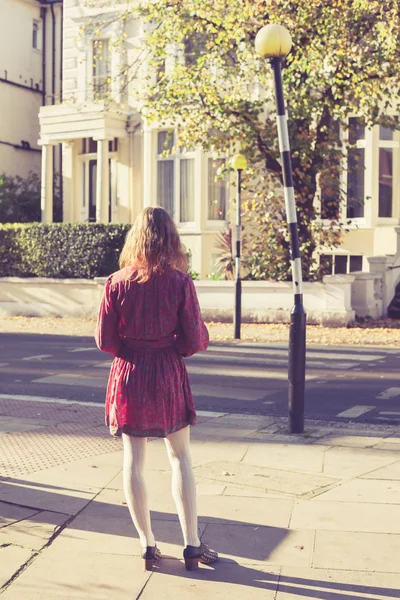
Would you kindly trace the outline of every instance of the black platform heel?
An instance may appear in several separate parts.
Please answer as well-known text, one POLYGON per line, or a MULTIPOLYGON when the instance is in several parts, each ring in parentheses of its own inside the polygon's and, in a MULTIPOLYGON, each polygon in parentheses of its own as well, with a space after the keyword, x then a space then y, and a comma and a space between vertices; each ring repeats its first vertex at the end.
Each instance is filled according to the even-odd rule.
POLYGON ((145 571, 153 571, 156 564, 161 558, 161 553, 157 546, 150 546, 146 548, 142 548, 142 553, 141 557, 145 562, 145 571))
POLYGON ((218 561, 219 557, 217 552, 208 548, 206 544, 203 543, 198 547, 188 545, 184 550, 183 557, 184 555, 185 566, 186 570, 190 571, 194 570, 198 568, 198 563, 207 564, 211 564, 218 561))

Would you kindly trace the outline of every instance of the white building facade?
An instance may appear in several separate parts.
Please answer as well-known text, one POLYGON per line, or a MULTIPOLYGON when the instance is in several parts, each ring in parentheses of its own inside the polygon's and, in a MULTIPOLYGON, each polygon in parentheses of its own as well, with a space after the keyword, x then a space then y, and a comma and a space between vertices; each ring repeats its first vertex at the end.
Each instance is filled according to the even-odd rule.
POLYGON ((39 132, 38 112, 41 106, 59 101, 62 87, 61 74, 62 4, 60 0, 53 2, 30 0, 0 0, 0 138, 0 173, 10 176, 18 175, 24 178, 31 172, 41 172, 41 149, 38 144, 39 132))
MULTIPOLYGON (((230 209, 229 200, 232 190, 224 181, 215 182, 215 174, 220 162, 198 150, 189 153, 163 154, 166 145, 174 145, 173 132, 146 127, 134 109, 133 92, 134 81, 124 86, 122 79, 125 65, 132 64, 140 51, 140 44, 146 32, 140 24, 113 19, 112 8, 104 9, 110 24, 99 31, 90 28, 90 23, 100 10, 84 0, 64 0, 62 102, 40 108, 40 144, 42 148, 42 219, 49 222, 52 218, 54 158, 53 148, 62 145, 63 201, 63 217, 64 221, 131 222, 144 206, 161 204, 173 215, 184 243, 192 254, 192 268, 203 278, 215 270, 217 234, 226 226, 230 209), (125 43, 113 49, 113 40, 125 35, 125 43), (103 99, 111 92, 114 104, 103 99)), ((343 172, 344 184, 351 192, 351 197, 341 216, 352 220, 341 247, 325 257, 333 274, 346 273, 362 269, 368 270, 368 257, 396 253, 396 226, 400 224, 399 133, 377 125, 370 131, 355 119, 351 130, 356 146, 349 160, 364 166, 354 175, 343 172)))

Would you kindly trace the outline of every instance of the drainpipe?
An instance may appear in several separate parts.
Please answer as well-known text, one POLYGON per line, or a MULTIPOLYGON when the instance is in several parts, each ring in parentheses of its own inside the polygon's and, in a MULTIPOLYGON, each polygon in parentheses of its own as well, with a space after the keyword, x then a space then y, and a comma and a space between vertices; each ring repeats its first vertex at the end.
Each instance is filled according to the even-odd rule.
POLYGON ((41 7, 40 11, 42 22, 42 105, 44 106, 46 103, 46 16, 47 12, 45 7, 41 7))
POLYGON ((56 27, 56 23, 54 10, 54 6, 53 1, 50 5, 52 17, 52 103, 54 106, 55 100, 55 80, 56 60, 56 49, 55 45, 56 27))

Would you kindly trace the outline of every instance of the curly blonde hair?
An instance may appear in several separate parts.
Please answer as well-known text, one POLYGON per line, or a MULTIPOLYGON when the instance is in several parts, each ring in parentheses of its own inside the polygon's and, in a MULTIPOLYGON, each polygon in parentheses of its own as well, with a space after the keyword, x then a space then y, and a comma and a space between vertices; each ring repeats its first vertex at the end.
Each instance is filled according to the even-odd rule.
POLYGON ((169 266, 184 272, 187 270, 187 259, 182 247, 175 223, 166 210, 160 207, 146 207, 137 217, 132 227, 128 233, 119 260, 120 268, 129 267, 134 267, 135 271, 132 278, 139 283, 143 283, 149 280, 152 274, 164 272, 169 266))

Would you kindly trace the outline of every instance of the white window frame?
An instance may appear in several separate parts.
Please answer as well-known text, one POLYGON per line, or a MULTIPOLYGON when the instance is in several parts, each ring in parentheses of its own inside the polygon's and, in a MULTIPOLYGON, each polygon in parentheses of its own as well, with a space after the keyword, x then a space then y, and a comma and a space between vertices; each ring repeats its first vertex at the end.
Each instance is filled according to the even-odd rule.
MULTIPOLYGON (((373 175, 374 187, 373 191, 374 205, 374 219, 378 225, 396 225, 399 221, 399 204, 400 200, 399 189, 400 180, 399 176, 400 146, 400 130, 393 130, 393 140, 380 140, 380 125, 376 125, 375 128, 374 165, 373 175), (393 148, 393 166, 392 164, 393 178, 392 217, 379 217, 379 150, 382 148, 393 148)), ((389 116, 396 116, 395 114, 385 113, 389 116)))
MULTIPOLYGON (((374 128, 369 128, 365 124, 365 134, 364 139, 357 140, 356 144, 351 148, 364 149, 364 217, 347 217, 347 196, 348 190, 347 186, 348 164, 348 158, 347 151, 344 157, 344 164, 342 184, 345 191, 345 201, 343 204, 343 212, 341 216, 345 222, 351 221, 350 228, 367 228, 372 226, 372 211, 373 195, 372 191, 373 155, 373 146, 374 128)), ((344 133, 344 139, 348 149, 348 129, 344 133)), ((349 115, 349 118, 356 118, 360 115, 349 115)))
POLYGON ((227 163, 229 159, 225 156, 220 155, 214 156, 210 154, 206 154, 206 169, 205 167, 206 176, 205 180, 206 184, 206 193, 205 195, 207 199, 206 214, 206 223, 207 229, 218 231, 222 228, 226 227, 229 221, 230 199, 230 187, 231 179, 230 174, 227 175, 226 184, 226 198, 225 215, 225 219, 208 219, 209 211, 209 180, 209 160, 215 160, 213 161, 223 160, 227 163))
MULTIPOLYGON (((93 160, 97 160, 97 152, 84 154, 80 151, 78 155, 78 166, 79 188, 80 214, 82 222, 89 222, 89 162, 93 160)), ((108 153, 108 157, 111 162, 110 175, 111 173, 111 216, 112 220, 118 205, 117 190, 117 173, 118 149, 108 153)), ((82 138, 79 142, 83 143, 82 138)))
MULTIPOLYGON (((158 134, 164 132, 172 132, 172 128, 160 128, 155 131, 156 168, 155 171, 155 189, 157 195, 158 183, 158 163, 164 161, 172 161, 174 178, 173 182, 174 186, 173 193, 173 214, 172 216, 180 231, 191 230, 195 227, 196 219, 196 187, 197 155, 197 151, 181 152, 178 143, 177 134, 175 130, 173 133, 173 147, 171 152, 166 157, 158 153, 158 134), (194 217, 192 221, 181 222, 180 197, 180 161, 183 159, 192 159, 194 163, 193 200, 193 213, 194 217)), ((157 202, 160 200, 157 197, 157 202)))
POLYGON ((39 20, 35 19, 34 19, 32 23, 32 49, 36 52, 42 53, 41 34, 41 24, 39 20), (36 29, 36 40, 37 44, 38 45, 34 46, 33 41, 33 34, 36 29))

